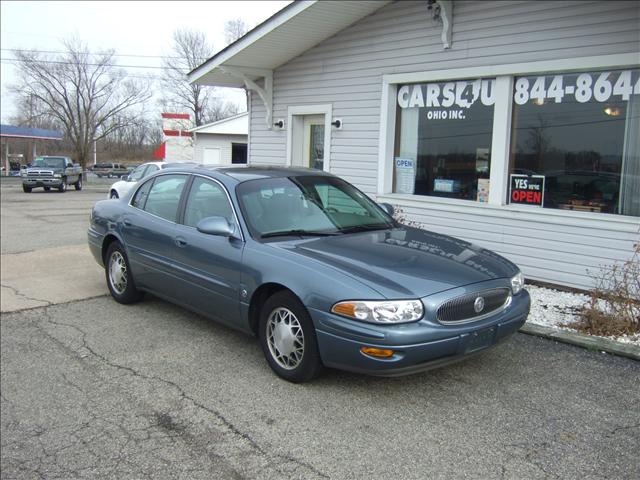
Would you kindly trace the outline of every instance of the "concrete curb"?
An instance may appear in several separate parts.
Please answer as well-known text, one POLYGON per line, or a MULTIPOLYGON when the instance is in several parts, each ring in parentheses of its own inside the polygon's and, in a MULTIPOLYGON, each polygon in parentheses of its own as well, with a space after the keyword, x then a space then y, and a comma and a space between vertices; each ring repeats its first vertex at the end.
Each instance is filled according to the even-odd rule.
POLYGON ((601 337, 587 335, 571 331, 553 328, 529 323, 525 323, 519 330, 521 333, 538 336, 560 342, 579 346, 591 350, 603 351, 612 354, 640 361, 640 347, 629 344, 625 344, 609 339, 601 337))

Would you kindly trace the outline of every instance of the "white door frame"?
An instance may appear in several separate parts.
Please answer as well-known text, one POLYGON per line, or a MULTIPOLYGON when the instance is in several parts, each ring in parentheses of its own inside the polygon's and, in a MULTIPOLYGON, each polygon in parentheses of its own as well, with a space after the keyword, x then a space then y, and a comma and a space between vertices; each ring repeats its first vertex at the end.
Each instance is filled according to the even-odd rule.
POLYGON ((331 144, 331 140, 332 104, 323 104, 321 105, 289 106, 287 112, 287 134, 286 157, 286 165, 291 167, 292 163, 293 122, 293 116, 315 115, 324 114, 325 122, 324 147, 324 157, 323 170, 329 172, 330 170, 331 144))

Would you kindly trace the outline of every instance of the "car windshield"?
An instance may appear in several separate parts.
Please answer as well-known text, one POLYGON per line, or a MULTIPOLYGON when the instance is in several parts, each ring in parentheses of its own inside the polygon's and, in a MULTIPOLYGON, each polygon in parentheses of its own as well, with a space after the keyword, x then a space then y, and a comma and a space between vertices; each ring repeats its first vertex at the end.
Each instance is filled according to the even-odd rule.
POLYGON ((33 163, 33 167, 46 168, 64 168, 65 162, 64 158, 59 158, 53 157, 51 158, 36 158, 33 163))
POLYGON ((336 177, 322 176, 296 176, 285 178, 268 178, 248 181, 240 184, 236 190, 242 212, 254 238, 269 238, 281 236, 310 236, 333 235, 361 231, 394 228, 394 220, 365 195, 346 182, 336 177))

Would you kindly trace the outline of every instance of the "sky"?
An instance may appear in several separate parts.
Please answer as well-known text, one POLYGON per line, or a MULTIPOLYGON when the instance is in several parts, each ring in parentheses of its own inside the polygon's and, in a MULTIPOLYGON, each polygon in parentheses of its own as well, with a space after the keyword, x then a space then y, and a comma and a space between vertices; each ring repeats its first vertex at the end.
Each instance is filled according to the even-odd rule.
MULTIPOLYGON (((224 21, 240 18, 251 28, 262 22, 287 5, 289 1, 99 1, 35 1, 11 1, 1 0, 0 5, 0 76, 1 90, 0 117, 4 125, 15 112, 12 97, 7 87, 17 80, 11 49, 31 49, 49 51, 63 51, 62 41, 73 37, 82 40, 91 51, 115 49, 119 66, 125 66, 132 75, 161 75, 161 56, 169 54, 174 29, 187 28, 205 33, 215 52, 225 47, 224 32, 224 21)), ((239 103, 243 102, 244 94, 240 89, 220 89, 219 94, 226 99, 239 103)))

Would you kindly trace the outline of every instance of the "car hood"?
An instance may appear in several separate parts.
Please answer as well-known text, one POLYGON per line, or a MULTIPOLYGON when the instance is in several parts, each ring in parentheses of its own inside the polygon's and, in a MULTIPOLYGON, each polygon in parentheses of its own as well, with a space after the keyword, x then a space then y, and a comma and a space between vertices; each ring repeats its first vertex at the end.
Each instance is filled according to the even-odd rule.
POLYGON ((456 238, 414 228, 404 227, 395 229, 317 238, 290 242, 279 242, 271 245, 289 250, 296 254, 333 267, 365 284, 387 298, 419 298, 453 288, 493 279, 511 277, 519 271, 514 264, 497 254, 456 238))

